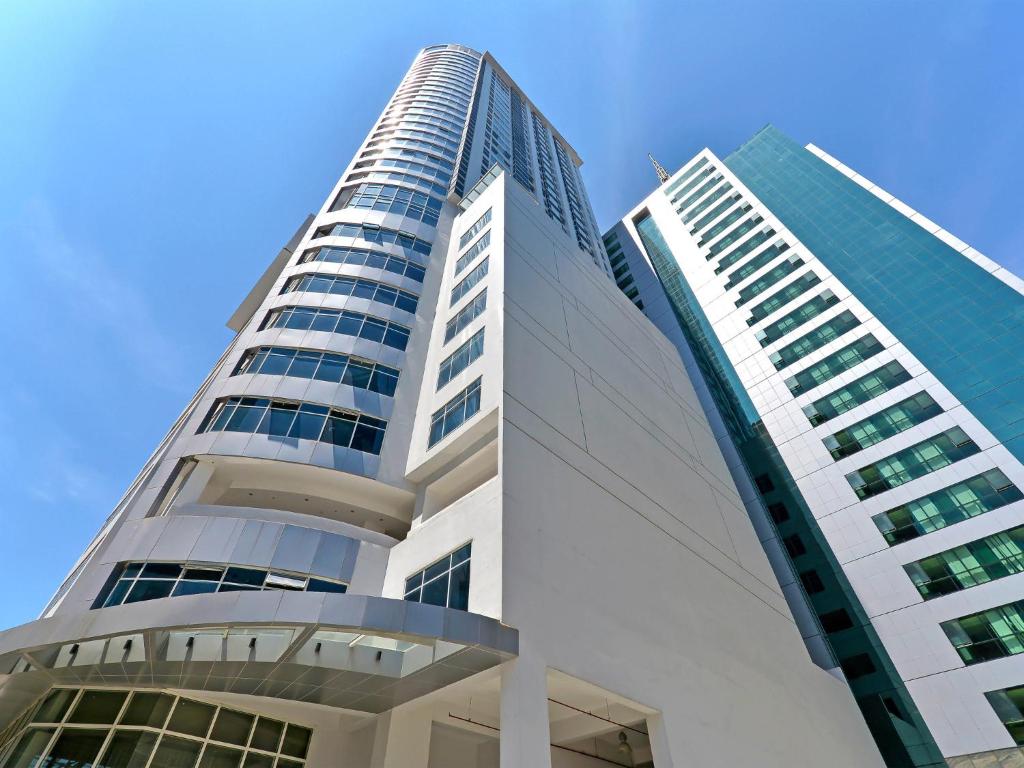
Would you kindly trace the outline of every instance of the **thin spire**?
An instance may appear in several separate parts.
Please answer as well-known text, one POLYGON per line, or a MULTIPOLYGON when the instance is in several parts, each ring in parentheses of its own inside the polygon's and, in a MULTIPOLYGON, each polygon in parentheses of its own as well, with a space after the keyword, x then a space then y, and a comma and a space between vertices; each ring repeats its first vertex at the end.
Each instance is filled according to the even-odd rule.
POLYGON ((670 178, 670 174, 666 170, 653 156, 649 151, 648 157, 653 165, 659 179, 659 183, 665 183, 670 178))

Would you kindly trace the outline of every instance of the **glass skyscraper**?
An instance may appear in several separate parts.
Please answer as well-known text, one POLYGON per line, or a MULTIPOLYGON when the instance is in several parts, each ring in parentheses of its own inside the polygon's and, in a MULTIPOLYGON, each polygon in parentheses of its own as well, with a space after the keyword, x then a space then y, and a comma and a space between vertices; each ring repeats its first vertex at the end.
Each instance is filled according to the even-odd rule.
POLYGON ((1024 282, 812 144, 803 147, 769 125, 726 158, 704 149, 604 235, 618 287, 678 345, 697 386, 746 502, 816 662, 842 670, 889 766, 1015 765, 1024 759, 1024 724, 1024 493, 1024 282))

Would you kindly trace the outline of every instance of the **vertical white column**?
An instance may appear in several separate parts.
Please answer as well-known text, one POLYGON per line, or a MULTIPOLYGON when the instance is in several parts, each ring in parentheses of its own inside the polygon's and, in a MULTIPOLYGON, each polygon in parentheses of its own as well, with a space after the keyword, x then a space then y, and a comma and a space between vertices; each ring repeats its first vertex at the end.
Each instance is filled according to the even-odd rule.
POLYGON ((432 717, 430 707, 417 708, 401 706, 379 715, 375 734, 370 768, 427 768, 429 758, 432 717))
POLYGON ((663 715, 659 713, 646 718, 646 722, 653 762, 655 768, 673 768, 674 764, 672 758, 663 715))
POLYGON ((500 765, 504 768, 516 768, 528 766, 532 768, 551 768, 550 729, 547 690, 546 667, 542 659, 521 649, 519 658, 503 664, 501 675, 500 756, 500 765))

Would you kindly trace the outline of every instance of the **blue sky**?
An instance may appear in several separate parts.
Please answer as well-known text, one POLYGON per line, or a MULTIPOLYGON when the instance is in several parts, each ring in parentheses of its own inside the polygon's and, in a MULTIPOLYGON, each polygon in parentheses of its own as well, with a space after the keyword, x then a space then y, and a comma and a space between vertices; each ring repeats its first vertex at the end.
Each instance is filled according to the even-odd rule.
POLYGON ((584 174, 600 225, 605 228, 655 186, 648 150, 672 171, 705 145, 724 155, 770 121, 801 142, 814 142, 1018 274, 1024 272, 1024 224, 1018 183, 1024 175, 1024 56, 1019 40, 1024 14, 1022 2, 596 2, 201 2, 0 2, 0 293, 5 298, 0 334, 7 362, 0 377, 0 628, 30 620, 44 604, 231 337, 223 324, 281 245, 330 190, 420 46, 454 41, 492 52, 585 159, 584 174))

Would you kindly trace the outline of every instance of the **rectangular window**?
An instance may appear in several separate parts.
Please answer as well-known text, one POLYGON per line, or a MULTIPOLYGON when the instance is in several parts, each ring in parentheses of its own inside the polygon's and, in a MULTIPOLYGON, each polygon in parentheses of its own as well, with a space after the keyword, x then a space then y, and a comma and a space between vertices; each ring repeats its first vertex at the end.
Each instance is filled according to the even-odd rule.
POLYGON ((460 237, 459 250, 463 249, 480 232, 484 229, 491 220, 492 216, 492 209, 488 208, 482 216, 460 237))
POLYGON ((1019 526, 954 548, 905 565, 904 568, 920 593, 926 600, 982 584, 1011 575, 1024 572, 1024 526, 1019 526))
POLYGON ((846 475, 846 479, 860 499, 869 498, 933 472, 979 452, 979 448, 960 427, 954 427, 935 436, 846 475))
POLYGON ((281 375, 343 384, 379 393, 390 397, 394 395, 399 375, 398 370, 380 363, 340 354, 280 347, 263 347, 249 350, 244 354, 232 375, 251 374, 281 375))
POLYGON ((798 534, 793 534, 782 539, 787 552, 791 558, 798 557, 806 553, 806 548, 801 538, 798 534))
POLYGON ((875 672, 876 668, 870 656, 864 652, 844 659, 840 661, 840 666, 844 674, 848 680, 854 680, 875 672))
POLYGON ((892 361, 822 398, 804 407, 803 411, 812 425, 817 426, 825 423, 835 417, 869 401, 911 379, 910 375, 899 362, 892 361))
POLYGON ((724 213, 731 207, 740 201, 741 197, 739 193, 734 193, 725 200, 713 208, 701 218, 696 221, 690 231, 692 234, 696 234, 705 228, 713 221, 724 213))
POLYGON ((710 229, 702 235, 698 243, 699 246, 703 246, 710 242, 729 227, 745 215, 752 209, 750 203, 742 203, 739 208, 727 215, 710 229))
POLYGON ((457 275, 463 271, 473 260, 489 246, 490 242, 491 231, 487 230, 474 245, 461 256, 458 259, 455 266, 454 274, 457 275))
POLYGON ((487 257, 476 267, 472 270, 457 284, 453 288, 451 292, 450 303, 450 307, 453 306, 473 289, 488 273, 489 257, 487 257))
POLYGON ((804 265, 803 259, 796 255, 792 255, 783 263, 767 272, 761 277, 739 292, 739 297, 735 303, 738 308, 750 301, 804 265))
MULTIPOLYGON (((723 177, 719 174, 702 185, 685 199, 676 206, 677 213, 681 213, 698 200, 716 185, 722 181, 723 177)), ((715 170, 711 168, 707 172, 700 175, 699 182, 705 179, 715 170)), ((684 223, 688 222, 693 216, 683 219, 684 223)), ((676 200, 675 198, 670 203, 675 204, 676 200)))
POLYGON ((1024 685, 1017 687, 993 691, 984 694, 1000 719, 1006 727, 1016 744, 1024 746, 1024 685))
POLYGON ((728 275, 725 286, 727 290, 734 287, 790 249, 789 244, 781 241, 777 241, 753 257, 733 272, 728 275))
POLYGON ((763 222, 763 217, 759 214, 754 214, 751 218, 744 221, 722 238, 709 246, 709 251, 705 258, 709 261, 751 231, 757 226, 763 222))
POLYGON ((688 213, 681 218, 684 224, 688 223, 707 209, 733 188, 731 182, 727 182, 713 192, 703 201, 697 205, 688 213))
POLYGON ((458 348, 440 364, 436 390, 439 390, 457 376, 482 355, 484 347, 484 329, 482 328, 458 348))
POLYGON ((787 379, 785 383, 794 396, 801 394, 833 378, 881 352, 884 348, 871 333, 828 356, 817 363, 787 379))
POLYGON ((724 256, 716 266, 714 271, 716 275, 723 272, 757 249, 775 235, 775 229, 766 226, 762 231, 755 234, 724 256))
POLYGON ((297 306, 289 306, 284 308, 271 310, 265 319, 260 330, 271 328, 287 328, 320 331, 356 337, 378 342, 396 349, 404 351, 408 343, 410 330, 404 326, 392 322, 353 311, 297 306))
POLYGON ((843 458, 909 429, 943 412, 943 410, 928 393, 922 392, 914 396, 893 405, 834 434, 824 438, 823 442, 834 459, 843 458))
POLYGON ((970 665, 1024 653, 1024 600, 1011 603, 942 623, 941 627, 965 664, 970 665))
POLYGON ((790 519, 790 513, 784 503, 779 502, 768 505, 768 512, 772 519, 776 524, 780 524, 790 519))
POLYGON ((414 602, 418 602, 461 610, 468 610, 468 597, 470 578, 471 542, 458 549, 412 575, 406 579, 404 600, 414 602))
POLYGON ((766 347, 787 335, 797 328, 809 322, 825 312, 831 307, 838 303, 838 299, 830 290, 826 290, 822 293, 754 333, 762 347, 766 347))
MULTIPOLYGON (((702 157, 690 168, 677 179, 670 184, 665 190, 665 194, 669 195, 688 179, 692 177, 698 170, 708 163, 707 157, 702 157)), ((676 194, 685 194, 687 188, 681 190, 676 194)))
POLYGON ((747 321, 748 326, 752 326, 769 316, 783 306, 820 283, 821 279, 813 271, 803 275, 769 297, 751 308, 751 316, 747 321))
POLYGON ((339 275, 320 274, 313 272, 294 276, 287 280, 281 291, 282 294, 293 292, 313 292, 355 296, 398 308, 412 314, 416 312, 418 299, 416 295, 387 284, 365 279, 339 275))
POLYGON ((874 516, 873 520, 890 546, 904 542, 1021 500, 1024 495, 999 469, 993 469, 874 516))
POLYGON ((792 343, 771 354, 771 359, 776 369, 781 370, 796 362, 809 354, 833 341, 859 325, 861 321, 847 309, 792 343))
POLYGON ((826 613, 820 615, 819 619, 822 626, 826 633, 830 634, 854 627, 853 622, 846 610, 841 608, 837 610, 826 613))
MULTIPOLYGON (((680 198, 693 189, 712 173, 717 169, 713 166, 705 169, 694 177, 673 195, 670 201, 673 205, 680 198)), ((685 174, 677 180, 665 190, 666 196, 670 195, 678 186, 691 176, 708 162, 706 158, 702 158, 699 162, 685 174)))
POLYGON ((487 289, 485 288, 478 294, 446 324, 446 329, 444 339, 445 345, 460 332, 466 328, 471 322, 482 314, 486 310, 487 289))
POLYGON ((479 411, 481 396, 481 380, 479 377, 465 389, 456 395, 432 415, 428 443, 428 448, 433 446, 449 434, 462 426, 465 422, 479 411))

